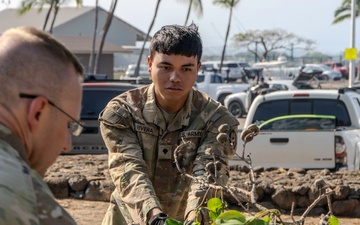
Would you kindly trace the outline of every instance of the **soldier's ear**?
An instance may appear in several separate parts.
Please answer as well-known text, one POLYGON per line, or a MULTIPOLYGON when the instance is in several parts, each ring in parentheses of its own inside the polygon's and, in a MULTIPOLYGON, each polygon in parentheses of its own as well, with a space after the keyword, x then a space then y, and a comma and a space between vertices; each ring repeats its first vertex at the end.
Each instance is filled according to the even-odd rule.
POLYGON ((202 64, 200 63, 202 62, 198 62, 197 68, 197 72, 199 72, 200 69, 202 64))
POLYGON ((152 67, 152 61, 149 55, 147 59, 148 63, 148 72, 150 75, 151 77, 152 67))
POLYGON ((42 121, 42 119, 46 110, 46 107, 49 106, 47 99, 41 96, 34 98, 31 102, 29 106, 29 109, 27 117, 27 123, 28 121, 30 131, 32 132, 36 131, 42 121))

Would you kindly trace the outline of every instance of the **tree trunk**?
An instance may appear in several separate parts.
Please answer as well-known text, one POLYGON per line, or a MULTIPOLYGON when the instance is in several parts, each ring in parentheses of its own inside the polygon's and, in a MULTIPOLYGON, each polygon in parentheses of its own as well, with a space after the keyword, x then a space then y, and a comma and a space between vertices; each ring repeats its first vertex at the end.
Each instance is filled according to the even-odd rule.
POLYGON ((227 30, 226 34, 223 48, 222 53, 220 65, 220 69, 219 67, 220 73, 221 73, 222 68, 226 50, 227 42, 229 34, 231 24, 232 14, 233 10, 234 0, 232 0, 230 9, 230 13, 228 23, 227 30))
POLYGON ((53 28, 58 12, 60 8, 58 7, 60 7, 58 3, 59 2, 57 2, 54 7, 54 14, 52 22, 50 28, 49 33, 52 34, 53 32, 53 28))
POLYGON ((186 18, 184 26, 185 25, 186 26, 187 25, 191 10, 192 6, 193 0, 190 0, 189 4, 186 18))
POLYGON ((44 22, 43 29, 41 30, 46 31, 46 28, 50 15, 54 5, 54 2, 57 0, 52 0, 51 3, 51 4, 46 15, 46 17, 44 22))
POLYGON ((95 51, 96 37, 97 33, 98 19, 98 0, 96 0, 95 16, 94 27, 93 37, 92 44, 92 49, 89 61, 88 72, 91 73, 94 71, 95 57, 95 51))
POLYGON ((151 30, 154 24, 157 14, 158 10, 161 0, 158 0, 157 3, 154 16, 153 17, 152 21, 150 25, 145 39, 141 49, 137 64, 135 71, 135 76, 138 76, 139 74, 140 67, 143 51, 144 53, 145 45, 146 43, 148 38, 150 35, 151 30))
POLYGON ((96 61, 93 73, 97 74, 99 69, 100 63, 100 61, 104 44, 106 37, 108 31, 110 27, 114 13, 117 4, 117 0, 113 0, 105 23, 103 27, 103 33, 99 48, 98 54, 96 56, 96 61))

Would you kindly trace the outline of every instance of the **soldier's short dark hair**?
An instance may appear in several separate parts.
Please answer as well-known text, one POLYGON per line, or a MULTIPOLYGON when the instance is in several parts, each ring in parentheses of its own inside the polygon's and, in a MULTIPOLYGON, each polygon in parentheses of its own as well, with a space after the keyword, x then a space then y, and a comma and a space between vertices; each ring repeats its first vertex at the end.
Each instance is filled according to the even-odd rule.
POLYGON ((186 56, 188 57, 197 56, 198 62, 200 62, 202 55, 202 43, 200 35, 198 31, 198 27, 193 22, 190 26, 172 25, 168 25, 164 26, 158 31, 154 35, 151 41, 150 48, 150 59, 153 60, 155 52, 171 55, 173 54, 186 56))

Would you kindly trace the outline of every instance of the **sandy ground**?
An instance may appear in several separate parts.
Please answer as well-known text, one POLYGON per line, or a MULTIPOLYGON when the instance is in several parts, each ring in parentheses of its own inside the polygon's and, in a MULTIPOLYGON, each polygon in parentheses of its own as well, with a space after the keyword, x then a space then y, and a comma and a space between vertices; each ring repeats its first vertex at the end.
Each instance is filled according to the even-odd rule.
MULTIPOLYGON (((79 225, 100 225, 103 217, 106 211, 108 206, 107 202, 94 201, 90 201, 71 199, 59 199, 58 202, 72 215, 79 225)), ((341 225, 360 225, 360 218, 339 218, 341 225)), ((319 217, 308 217, 305 221, 305 225, 317 225, 319 221, 319 217)), ((292 221, 288 215, 283 215, 283 220, 287 222, 292 221)), ((296 220, 299 217, 295 217, 296 220)))

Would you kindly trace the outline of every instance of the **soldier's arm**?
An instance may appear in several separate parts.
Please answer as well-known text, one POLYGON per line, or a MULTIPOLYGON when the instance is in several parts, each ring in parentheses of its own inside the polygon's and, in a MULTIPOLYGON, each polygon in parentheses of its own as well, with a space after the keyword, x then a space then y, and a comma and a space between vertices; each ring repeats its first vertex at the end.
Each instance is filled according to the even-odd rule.
POLYGON ((100 127, 103 139, 108 149, 109 155, 109 169, 112 180, 120 195, 120 199, 125 203, 130 214, 135 222, 140 221, 148 221, 152 209, 157 208, 161 208, 159 201, 155 194, 155 192, 147 172, 147 166, 143 158, 143 153, 139 143, 139 141, 132 125, 131 117, 128 111, 116 104, 109 104, 105 110, 101 113, 99 118, 100 122, 100 127))
MULTIPOLYGON (((217 178, 216 183, 222 185, 226 185, 229 178, 228 164, 228 160, 232 157, 236 150, 238 125, 239 125, 238 120, 228 113, 223 112, 222 116, 218 117, 220 118, 213 122, 209 122, 210 127, 206 130, 204 139, 200 145, 197 150, 197 154, 196 159, 194 163, 193 176, 203 176, 203 180, 207 180, 206 176, 206 164, 214 161, 212 155, 209 155, 209 149, 211 148, 216 151, 210 151, 214 154, 216 161, 221 162, 222 166, 217 166, 217 178), (229 141, 222 144, 218 142, 216 137, 219 133, 218 128, 224 124, 228 125, 229 130, 227 132, 229 136, 229 141)), ((199 205, 201 201, 201 197, 195 196, 195 192, 197 192, 199 188, 199 183, 191 182, 185 215, 185 220, 188 214, 195 209, 199 205)), ((207 197, 208 199, 215 196, 211 196, 212 191, 207 197)))

